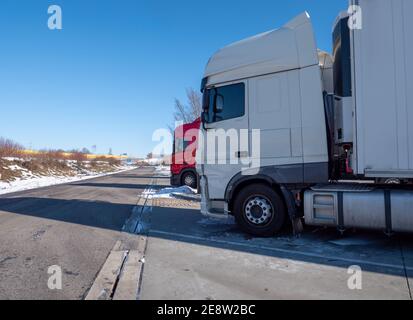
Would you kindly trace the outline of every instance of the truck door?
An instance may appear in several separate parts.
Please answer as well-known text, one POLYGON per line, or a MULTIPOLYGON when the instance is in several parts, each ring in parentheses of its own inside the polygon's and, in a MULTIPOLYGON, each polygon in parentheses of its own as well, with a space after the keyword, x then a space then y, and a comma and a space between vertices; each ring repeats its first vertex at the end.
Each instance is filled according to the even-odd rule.
POLYGON ((301 173, 303 160, 302 131, 301 106, 300 98, 301 94, 300 89, 300 84, 299 71, 294 70, 292 71, 274 74, 253 78, 249 80, 250 118, 249 120, 250 130, 256 129, 260 129, 260 141, 261 145, 260 160, 261 167, 273 167, 282 171, 282 178, 287 180, 293 171, 293 166, 296 166, 297 172, 301 173), (290 168, 285 171, 281 168, 290 168))
POLYGON ((204 173, 207 177, 208 181, 209 197, 212 200, 223 200, 225 197, 225 192, 227 185, 231 178, 241 171, 243 167, 242 162, 248 162, 249 155, 248 118, 248 85, 247 81, 243 81, 218 86, 208 89, 209 106, 205 121, 203 133, 204 133, 203 149, 204 173))

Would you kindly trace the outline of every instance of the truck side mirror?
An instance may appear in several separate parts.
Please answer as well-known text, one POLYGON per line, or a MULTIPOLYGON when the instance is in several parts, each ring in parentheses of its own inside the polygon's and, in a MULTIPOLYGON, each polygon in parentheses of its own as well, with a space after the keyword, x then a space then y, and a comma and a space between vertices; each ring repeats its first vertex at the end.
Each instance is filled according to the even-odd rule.
POLYGON ((214 113, 217 113, 215 114, 221 113, 224 109, 224 97, 220 94, 216 94, 215 97, 214 109, 214 113))
POLYGON ((204 111, 201 113, 201 122, 204 123, 208 123, 208 112, 204 111))
POLYGON ((210 90, 205 89, 203 92, 202 99, 202 108, 203 112, 208 112, 210 107, 210 90))

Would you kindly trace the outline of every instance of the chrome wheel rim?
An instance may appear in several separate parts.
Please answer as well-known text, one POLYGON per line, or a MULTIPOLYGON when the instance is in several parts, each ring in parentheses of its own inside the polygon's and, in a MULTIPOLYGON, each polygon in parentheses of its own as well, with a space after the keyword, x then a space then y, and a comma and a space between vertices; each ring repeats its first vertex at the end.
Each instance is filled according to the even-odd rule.
POLYGON ((195 181, 193 176, 191 175, 186 175, 184 179, 184 184, 188 186, 192 186, 194 185, 194 181, 195 181))
POLYGON ((274 215, 274 211, 270 201, 266 198, 262 196, 253 196, 246 201, 244 208, 244 212, 247 219, 251 224, 258 226, 262 226, 268 224, 272 219, 274 215))

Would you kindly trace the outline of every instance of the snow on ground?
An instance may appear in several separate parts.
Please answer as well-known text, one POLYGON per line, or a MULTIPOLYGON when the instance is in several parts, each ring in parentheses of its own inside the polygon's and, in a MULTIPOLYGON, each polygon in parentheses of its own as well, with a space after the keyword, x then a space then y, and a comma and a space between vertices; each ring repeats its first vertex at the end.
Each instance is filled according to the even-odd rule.
POLYGON ((85 180, 88 179, 110 175, 135 169, 137 167, 129 166, 118 167, 118 170, 108 173, 104 173, 98 174, 89 172, 70 177, 64 176, 36 176, 29 173, 23 174, 24 179, 19 178, 11 182, 0 182, 0 195, 10 193, 38 188, 43 187, 85 180))
POLYGON ((156 174, 160 176, 170 176, 171 173, 170 168, 169 166, 163 166, 161 165, 156 167, 156 174))
POLYGON ((181 186, 183 187, 169 188, 165 188, 157 191, 152 189, 148 190, 143 193, 143 195, 150 199, 154 199, 159 198, 167 199, 176 198, 182 196, 194 196, 197 194, 196 190, 191 188, 188 186, 181 186))
POLYGON ((3 157, 1 158, 7 161, 15 161, 22 160, 20 158, 16 157, 3 157))
POLYGON ((148 164, 153 166, 157 165, 161 165, 163 161, 163 159, 161 158, 153 158, 149 159, 146 159, 142 161, 148 164))
POLYGON ((17 165, 9 165, 8 168, 13 171, 28 171, 28 170, 17 165))

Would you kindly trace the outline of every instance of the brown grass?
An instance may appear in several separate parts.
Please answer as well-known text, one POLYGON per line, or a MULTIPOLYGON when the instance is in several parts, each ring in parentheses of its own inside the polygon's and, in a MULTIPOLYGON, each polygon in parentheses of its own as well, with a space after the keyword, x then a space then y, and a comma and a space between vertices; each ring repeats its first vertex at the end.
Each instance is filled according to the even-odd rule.
POLYGON ((49 175, 73 176, 79 173, 83 173, 87 170, 97 173, 104 173, 113 171, 115 167, 121 165, 121 161, 110 157, 101 156, 89 161, 86 154, 75 151, 68 154, 60 150, 43 150, 39 152, 30 154, 23 152, 25 147, 11 140, 0 137, 0 181, 10 181, 23 176, 22 171, 9 169, 9 166, 16 165, 31 172, 35 175, 44 176, 49 175), (5 160, 6 157, 19 158, 14 160, 5 160), (75 161, 75 163, 69 163, 68 160, 75 161))
POLYGON ((11 181, 16 179, 17 178, 21 177, 21 172, 8 169, 7 167, 9 164, 9 162, 6 163, 6 161, 0 158, 0 181, 11 181))
POLYGON ((119 166, 121 163, 122 162, 118 159, 113 158, 109 157, 101 156, 102 157, 98 157, 92 160, 92 163, 105 162, 112 166, 119 166))
POLYGON ((3 157, 16 157, 21 156, 22 152, 24 148, 23 146, 17 143, 10 139, 7 139, 0 137, 0 158, 3 157))
POLYGON ((24 155, 25 158, 35 159, 46 160, 72 160, 80 162, 87 161, 87 155, 80 152, 74 152, 66 155, 64 151, 54 150, 43 150, 38 153, 24 155))

